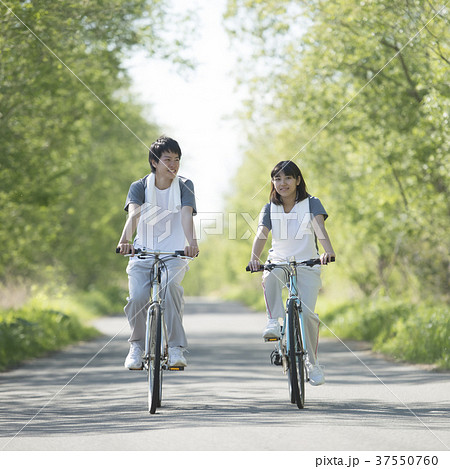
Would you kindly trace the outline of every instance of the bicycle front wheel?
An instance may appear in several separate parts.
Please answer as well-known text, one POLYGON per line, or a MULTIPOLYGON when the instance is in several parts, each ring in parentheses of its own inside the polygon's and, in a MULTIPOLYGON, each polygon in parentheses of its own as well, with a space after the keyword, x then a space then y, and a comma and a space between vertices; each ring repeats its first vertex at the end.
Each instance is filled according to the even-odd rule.
POLYGON ((299 314, 297 305, 294 301, 290 301, 288 305, 288 337, 289 375, 289 384, 291 403, 295 403, 299 409, 304 409, 305 394, 305 390, 304 386, 305 382, 304 356, 303 341, 300 327, 299 314))
POLYGON ((149 328, 148 340, 149 340, 148 348, 149 352, 148 363, 148 407, 151 414, 155 413, 157 407, 161 405, 162 370, 161 361, 161 343, 162 339, 161 326, 161 310, 159 304, 154 304, 149 319, 149 323, 147 327, 149 328))

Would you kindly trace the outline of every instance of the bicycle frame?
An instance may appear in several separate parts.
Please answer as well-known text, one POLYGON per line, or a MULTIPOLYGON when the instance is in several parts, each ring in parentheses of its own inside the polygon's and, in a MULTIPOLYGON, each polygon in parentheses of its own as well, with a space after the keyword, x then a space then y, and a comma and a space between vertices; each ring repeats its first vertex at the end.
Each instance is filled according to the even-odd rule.
MULTIPOLYGON (((168 353, 168 338, 167 327, 164 320, 164 301, 161 296, 161 266, 160 268, 161 259, 159 255, 155 255, 153 267, 153 273, 151 289, 151 301, 149 307, 147 308, 146 329, 144 360, 151 360, 150 353, 148 349, 150 342, 150 322, 154 309, 154 305, 159 304, 160 306, 162 334, 164 338, 164 350, 162 350, 163 357, 161 361, 163 369, 167 361, 168 353)), ((148 362, 144 362, 147 368, 149 366, 148 362)), ((169 253, 162 253, 162 255, 171 254, 169 253)))
POLYGON ((149 412, 153 415, 157 407, 161 407, 162 393, 163 370, 181 371, 184 370, 184 366, 177 366, 169 367, 168 362, 168 332, 164 317, 164 301, 162 291, 164 287, 161 285, 162 275, 162 266, 166 259, 175 258, 190 258, 184 255, 184 251, 167 252, 159 251, 150 251, 136 250, 135 255, 141 259, 148 259, 153 260, 152 270, 151 293, 151 299, 147 311, 146 320, 145 347, 143 359, 143 368, 147 371, 148 377, 148 388, 149 412))
MULTIPOLYGON (((273 268, 281 268, 288 276, 288 280, 286 284, 289 293, 286 302, 285 315, 283 319, 283 323, 281 329, 281 335, 280 339, 270 339, 266 341, 270 341, 278 342, 277 347, 277 352, 281 355, 283 367, 283 371, 286 375, 288 368, 288 362, 286 358, 289 354, 292 344, 289 343, 289 331, 288 310, 287 306, 290 301, 295 301, 299 315, 300 332, 302 339, 302 343, 305 344, 305 334, 304 325, 301 302, 298 290, 297 281, 297 266, 302 264, 295 261, 289 261, 291 262, 273 264, 273 268)), ((305 361, 307 354, 307 352, 304 345, 302 352, 305 361)))
MULTIPOLYGON (((168 252, 160 251, 138 251, 138 258, 145 259, 153 259, 154 261, 152 268, 153 272, 151 288, 151 301, 147 310, 145 347, 144 356, 144 360, 149 360, 146 363, 147 368, 149 367, 150 353, 148 349, 149 344, 150 324, 151 317, 157 304, 160 306, 161 322, 161 334, 163 338, 164 347, 162 351, 161 360, 161 369, 169 369, 167 366, 168 358, 168 333, 166 324, 164 318, 164 300, 161 295, 161 264, 166 256, 167 258, 176 257, 185 257, 183 251, 168 252)), ((181 371, 185 367, 172 367, 171 370, 181 371)))
MULTIPOLYGON (((277 342, 275 349, 271 354, 271 362, 275 365, 282 365, 284 374, 288 374, 291 403, 296 404, 299 409, 303 409, 305 396, 304 383, 309 380, 308 371, 308 353, 305 344, 305 338, 306 338, 302 306, 297 284, 297 267, 302 266, 312 267, 316 265, 321 265, 323 261, 319 258, 316 258, 298 262, 294 259, 287 262, 261 264, 254 270, 254 264, 250 262, 246 269, 248 272, 255 272, 266 270, 271 271, 276 268, 280 268, 287 274, 288 278, 286 285, 288 289, 289 293, 286 303, 285 313, 283 323, 281 329, 280 338, 276 336, 265 338, 265 342, 277 342)), ((334 262, 336 258, 332 257, 328 262, 334 262)))
MULTIPOLYGON (((302 353, 304 362, 307 358, 307 352, 305 346, 305 333, 301 301, 300 296, 298 291, 297 278, 297 264, 294 260, 288 264, 290 269, 288 287, 289 295, 287 301, 294 301, 297 306, 297 310, 299 314, 299 318, 300 330, 302 340, 303 348, 302 353)), ((291 344, 289 344, 289 334, 287 334, 287 351, 289 351, 291 347, 291 344)), ((287 307, 284 320, 287 326, 288 325, 287 316, 287 307)))
MULTIPOLYGON (((266 342, 277 342, 275 349, 271 355, 271 363, 277 365, 282 365, 284 374, 288 374, 290 395, 291 403, 296 404, 299 409, 303 409, 305 396, 304 383, 309 380, 307 369, 308 354, 305 345, 305 332, 301 301, 297 284, 297 267, 302 266, 312 267, 321 264, 321 260, 318 258, 299 262, 292 260, 287 262, 275 263, 269 263, 260 266, 260 270, 272 270, 276 268, 281 268, 288 275, 288 280, 286 284, 289 294, 286 303, 285 313, 281 331, 280 337, 266 338, 266 342)), ((251 268, 247 266, 246 270, 250 272, 251 268)))

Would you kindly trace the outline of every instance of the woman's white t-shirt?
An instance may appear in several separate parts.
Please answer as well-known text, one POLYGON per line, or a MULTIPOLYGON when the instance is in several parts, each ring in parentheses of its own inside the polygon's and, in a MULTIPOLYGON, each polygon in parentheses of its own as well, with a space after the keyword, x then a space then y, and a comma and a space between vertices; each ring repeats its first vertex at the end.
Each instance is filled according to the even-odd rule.
POLYGON ((298 261, 319 257, 315 233, 312 222, 315 216, 322 215, 327 219, 328 215, 319 199, 311 196, 295 204, 290 213, 285 213, 282 205, 278 205, 271 203, 265 205, 261 211, 259 225, 263 225, 272 231, 272 246, 269 252, 269 259, 272 261, 285 261, 294 258, 298 261))

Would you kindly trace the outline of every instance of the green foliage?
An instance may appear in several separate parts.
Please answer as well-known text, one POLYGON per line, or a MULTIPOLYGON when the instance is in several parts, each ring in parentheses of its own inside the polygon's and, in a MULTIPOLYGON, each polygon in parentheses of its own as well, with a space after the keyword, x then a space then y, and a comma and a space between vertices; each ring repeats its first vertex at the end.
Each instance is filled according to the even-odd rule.
POLYGON ((378 349, 382 352, 387 353, 401 359, 417 363, 433 363, 444 369, 450 369, 450 347, 449 343, 450 333, 450 316, 448 308, 432 306, 414 311, 406 318, 399 320, 395 327, 396 333, 383 344, 379 344, 378 349))
POLYGON ((27 303, 28 306, 35 309, 51 309, 56 310, 68 315, 74 315, 83 322, 89 321, 98 316, 106 315, 123 314, 123 309, 127 292, 124 288, 114 285, 106 286, 101 289, 97 288, 93 288, 90 290, 82 290, 75 288, 63 287, 49 283, 45 287, 37 286, 32 287, 30 293, 31 297, 27 303))
POLYGON ((337 307, 332 308, 320 317, 326 326, 322 331, 329 330, 342 339, 352 339, 372 342, 374 350, 391 355, 397 359, 417 363, 434 364, 443 369, 450 369, 450 317, 448 308, 431 305, 413 305, 408 303, 386 299, 375 301, 364 300, 357 302, 345 303, 337 307))
POLYGON ((145 47, 150 55, 186 63, 173 43, 181 34, 166 39, 166 31, 176 28, 177 20, 169 17, 165 1, 112 1, 107 3, 74 1, 64 2, 21 2, 13 0, 7 3, 13 13, 2 6, 0 46, 0 202, 2 209, 0 224, 0 281, 13 278, 39 280, 43 284, 55 278, 83 289, 113 284, 117 274, 123 275, 123 262, 113 253, 125 219, 123 205, 129 184, 148 170, 146 142, 150 144, 160 133, 156 126, 144 120, 141 108, 128 93, 129 79, 120 62, 135 47, 145 47))
POLYGON ((391 337, 394 332, 393 329, 397 320, 407 318, 411 312, 415 308, 408 304, 400 302, 395 302, 385 299, 383 300, 374 301, 362 300, 345 303, 326 312, 322 318, 323 322, 338 336, 365 341, 376 342, 377 347, 391 337))
MULTIPOLYGON (((300 166, 310 193, 320 198, 330 216, 326 223, 338 260, 323 271, 324 293, 318 304, 319 314, 323 304, 345 302, 345 309, 333 309, 340 336, 372 341, 377 349, 404 359, 448 366, 448 314, 442 305, 448 301, 449 267, 449 164, 448 111, 450 107, 448 19, 441 4, 424 0, 406 2, 345 0, 271 1, 229 0, 225 19, 227 27, 241 54, 238 82, 250 95, 241 116, 248 137, 244 160, 235 177, 226 206, 229 213, 249 213, 254 219, 268 199, 270 172, 278 161, 291 159, 300 166), (389 297, 387 304, 373 299, 389 297)), ((249 228, 238 216, 238 236, 225 242, 209 237, 201 248, 197 271, 205 280, 197 291, 221 291, 259 309, 263 309, 260 277, 243 272, 250 256, 252 239, 240 236, 249 228), (219 247, 224 264, 211 263, 203 253, 216 253, 219 247)))
POLYGON ((82 340, 88 340, 100 335, 94 328, 85 325, 97 317, 102 315, 123 314, 124 300, 127 294, 124 289, 114 286, 105 287, 101 290, 84 291, 49 284, 45 288, 36 286, 31 289, 31 299, 22 307, 4 310, 0 310, 0 371, 18 365, 24 360, 38 357, 82 340))
MULTIPOLYGON (((450 211, 448 188, 449 161, 448 112, 450 105, 450 88, 445 77, 449 73, 448 24, 442 5, 422 0, 411 2, 336 0, 257 2, 234 0, 229 2, 226 25, 239 44, 248 43, 251 47, 243 48, 241 82, 249 83, 248 115, 256 125, 249 130, 252 136, 244 164, 246 174, 263 174, 267 179, 272 167, 281 159, 292 159, 300 165, 311 192, 322 200, 330 215, 328 223, 339 261, 352 267, 335 267, 365 294, 407 295, 416 301, 425 297, 446 301, 449 276, 448 215, 450 211), (265 146, 254 144, 259 140, 265 142, 265 146)), ((257 210, 262 201, 252 196, 263 186, 256 176, 251 196, 237 176, 235 183, 236 200, 245 200, 247 211, 257 210)))
POLYGON ((34 358, 59 349, 71 343, 96 337, 98 333, 94 328, 82 326, 76 317, 55 310, 30 307, 25 307, 19 310, 9 310, 0 312, 0 370, 4 370, 15 366, 26 359, 34 358))
POLYGON ((125 295, 118 286, 125 275, 123 258, 114 253, 125 219, 123 206, 130 183, 148 172, 147 147, 161 133, 156 125, 143 119, 143 111, 128 90, 130 81, 122 62, 134 49, 143 48, 150 56, 170 60, 185 69, 192 64, 185 56, 188 46, 187 35, 192 23, 173 16, 164 0, 119 0, 88 2, 78 0, 59 2, 44 0, 33 2, 11 0, 0 6, 0 204, 2 208, 0 222, 0 292, 11 286, 37 284, 32 301, 23 310, 1 312, 0 331, 0 367, 13 365, 19 360, 32 357, 95 334, 91 329, 81 327, 76 318, 87 320, 94 314, 116 313, 122 310, 125 295))

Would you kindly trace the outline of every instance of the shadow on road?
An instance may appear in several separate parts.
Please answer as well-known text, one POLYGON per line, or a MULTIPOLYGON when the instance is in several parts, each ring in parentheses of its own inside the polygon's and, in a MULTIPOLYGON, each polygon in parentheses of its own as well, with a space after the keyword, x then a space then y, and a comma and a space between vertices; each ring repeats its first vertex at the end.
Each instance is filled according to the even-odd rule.
POLYGON ((278 367, 270 365, 269 357, 272 345, 262 343, 259 324, 264 322, 252 313, 239 311, 223 305, 211 315, 206 315, 211 305, 196 308, 191 319, 189 365, 184 372, 164 373, 163 407, 154 416, 147 413, 146 372, 128 372, 122 365, 127 350, 126 335, 117 336, 86 368, 80 369, 111 337, 104 338, 28 364, 18 370, 0 375, 0 436, 8 439, 22 429, 20 436, 67 435, 98 433, 109 434, 179 428, 232 426, 243 424, 250 426, 336 426, 361 425, 377 427, 394 426, 401 428, 417 427, 425 429, 411 411, 431 428, 444 429, 448 424, 449 402, 429 402, 427 395, 406 406, 389 393, 388 387, 403 386, 420 386, 432 379, 436 383, 449 381, 449 375, 425 372, 412 367, 399 367, 374 357, 364 349, 355 353, 386 385, 381 384, 366 367, 339 342, 328 340, 321 342, 321 355, 326 366, 327 385, 316 388, 307 385, 306 409, 300 410, 289 402, 287 379, 278 367), (220 317, 227 320, 210 329, 207 336, 195 327, 195 322, 214 321, 220 317), (375 397, 369 397, 368 390, 376 389, 375 397), (239 326, 245 321, 253 326, 239 326))

